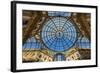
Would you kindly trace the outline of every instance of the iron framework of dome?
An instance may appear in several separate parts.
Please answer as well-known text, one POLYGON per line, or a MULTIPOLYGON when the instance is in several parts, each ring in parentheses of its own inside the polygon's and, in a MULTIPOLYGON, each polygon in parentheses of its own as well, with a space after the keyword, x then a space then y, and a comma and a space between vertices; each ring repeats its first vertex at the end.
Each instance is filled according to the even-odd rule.
POLYGON ((41 31, 41 38, 45 46, 51 50, 58 52, 61 52, 67 50, 72 47, 77 39, 77 31, 75 27, 73 22, 68 18, 62 17, 52 17, 54 18, 49 18, 47 22, 46 21, 41 31))

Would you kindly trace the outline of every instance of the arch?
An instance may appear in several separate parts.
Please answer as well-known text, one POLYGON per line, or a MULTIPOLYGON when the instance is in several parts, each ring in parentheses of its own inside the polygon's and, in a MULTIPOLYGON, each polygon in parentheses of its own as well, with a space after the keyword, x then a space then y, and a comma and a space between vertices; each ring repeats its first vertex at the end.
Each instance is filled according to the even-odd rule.
POLYGON ((64 61, 65 59, 65 58, 64 54, 60 53, 58 53, 54 55, 54 61, 64 61))

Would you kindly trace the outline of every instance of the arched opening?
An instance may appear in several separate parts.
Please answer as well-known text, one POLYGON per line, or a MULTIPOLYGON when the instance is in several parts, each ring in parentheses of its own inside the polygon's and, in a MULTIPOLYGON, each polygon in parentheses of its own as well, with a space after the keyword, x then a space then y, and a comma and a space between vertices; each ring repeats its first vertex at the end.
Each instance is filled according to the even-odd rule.
POLYGON ((54 60, 57 61, 64 61, 65 59, 65 58, 64 54, 60 53, 58 53, 54 55, 54 60))

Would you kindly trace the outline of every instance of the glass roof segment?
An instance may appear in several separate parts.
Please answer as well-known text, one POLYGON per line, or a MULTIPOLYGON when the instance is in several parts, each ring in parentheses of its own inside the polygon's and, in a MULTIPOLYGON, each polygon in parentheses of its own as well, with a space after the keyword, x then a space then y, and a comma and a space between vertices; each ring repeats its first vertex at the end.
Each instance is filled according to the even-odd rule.
POLYGON ((30 37, 32 38, 29 38, 23 46, 23 49, 40 49, 40 42, 38 42, 34 37, 30 37))
POLYGON ((71 13, 69 12, 65 12, 53 11, 48 11, 48 16, 71 16, 71 13))
POLYGON ((91 42, 85 37, 81 37, 83 38, 78 38, 77 45, 79 48, 86 49, 90 49, 91 47, 91 42))
POLYGON ((42 35, 41 33, 42 39, 43 41, 46 46, 50 49, 54 51, 58 51, 59 52, 69 49, 71 46, 72 48, 72 46, 75 42, 77 37, 77 33, 75 28, 72 22, 69 20, 63 17, 55 17, 51 19, 45 23, 43 28, 42 29, 42 33, 41 31, 42 35))

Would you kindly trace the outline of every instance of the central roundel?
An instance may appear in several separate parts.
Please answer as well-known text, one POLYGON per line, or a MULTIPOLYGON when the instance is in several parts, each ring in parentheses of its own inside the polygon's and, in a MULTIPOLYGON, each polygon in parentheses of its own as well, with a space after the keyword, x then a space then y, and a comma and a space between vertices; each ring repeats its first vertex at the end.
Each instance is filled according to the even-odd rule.
POLYGON ((74 24, 73 26, 73 21, 72 23, 69 19, 62 17, 52 17, 54 18, 50 18, 46 23, 45 21, 44 25, 42 29, 41 36, 42 40, 46 47, 52 50, 57 52, 61 52, 66 50, 72 47, 74 44, 77 38, 77 34, 74 24))
POLYGON ((63 32, 59 31, 55 33, 56 38, 62 38, 63 36, 63 32))

